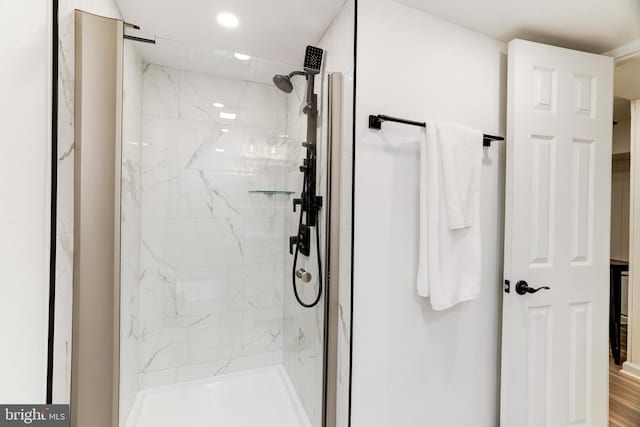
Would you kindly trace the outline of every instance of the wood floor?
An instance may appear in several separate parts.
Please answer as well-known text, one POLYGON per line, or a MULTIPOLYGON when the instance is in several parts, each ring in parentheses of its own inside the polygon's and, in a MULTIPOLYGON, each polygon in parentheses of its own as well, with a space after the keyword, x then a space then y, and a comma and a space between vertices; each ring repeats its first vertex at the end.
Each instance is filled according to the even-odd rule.
MULTIPOLYGON (((610 366, 609 370, 610 394, 610 427, 640 427, 640 382, 620 373, 620 366, 616 366, 610 353, 610 366)), ((621 332, 621 356, 623 363, 626 359, 627 327, 623 326, 621 332)))

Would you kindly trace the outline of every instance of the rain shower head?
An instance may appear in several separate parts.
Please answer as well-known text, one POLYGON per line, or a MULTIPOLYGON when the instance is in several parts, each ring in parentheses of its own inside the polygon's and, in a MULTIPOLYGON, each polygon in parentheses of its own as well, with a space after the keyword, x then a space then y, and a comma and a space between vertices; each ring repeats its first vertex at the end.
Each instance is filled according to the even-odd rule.
POLYGON ((316 74, 320 74, 323 56, 323 50, 313 46, 307 46, 304 61, 304 71, 294 71, 286 75, 276 74, 273 78, 273 82, 277 88, 286 93, 291 93, 293 90, 293 84, 291 80, 292 76, 302 75, 307 76, 307 80, 316 74))
POLYGON ((277 88, 286 93, 291 93, 293 89, 293 85, 291 81, 291 75, 282 75, 278 74, 273 77, 273 82, 277 88))

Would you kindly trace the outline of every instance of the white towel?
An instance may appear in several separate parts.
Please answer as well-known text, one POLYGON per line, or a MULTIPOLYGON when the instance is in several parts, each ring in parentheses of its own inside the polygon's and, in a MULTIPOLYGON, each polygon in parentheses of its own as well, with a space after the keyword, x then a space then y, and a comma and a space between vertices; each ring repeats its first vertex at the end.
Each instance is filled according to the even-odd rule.
POLYGON ((478 205, 477 200, 479 196, 481 171, 483 134, 479 131, 468 127, 450 123, 436 123, 435 127, 437 133, 435 141, 439 146, 442 175, 442 187, 446 203, 448 224, 451 229, 457 229, 466 228, 474 225, 478 217, 478 205))
MULTIPOLYGON (((445 175, 441 152, 450 150, 442 150, 442 144, 449 143, 449 138, 437 138, 449 125, 438 126, 433 123, 427 123, 426 140, 421 146, 420 172, 419 255, 417 283, 418 294, 430 298, 431 305, 434 310, 445 310, 458 303, 477 298, 480 292, 481 278, 481 243, 479 213, 479 189, 464 196, 470 198, 462 212, 469 208, 469 214, 465 218, 470 225, 464 228, 452 229, 449 224, 446 192, 447 188, 443 181, 445 175)), ((481 156, 478 160, 477 184, 480 180, 481 156)), ((479 138, 476 142, 481 153, 482 134, 478 132, 479 138)))

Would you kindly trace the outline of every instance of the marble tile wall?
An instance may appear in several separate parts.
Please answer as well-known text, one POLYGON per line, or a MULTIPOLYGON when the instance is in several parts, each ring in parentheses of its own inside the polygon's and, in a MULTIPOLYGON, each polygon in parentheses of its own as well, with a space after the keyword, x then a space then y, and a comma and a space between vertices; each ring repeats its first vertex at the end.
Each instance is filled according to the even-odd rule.
POLYGON ((286 171, 291 167, 285 150, 286 98, 271 85, 237 80, 154 65, 145 65, 143 77, 143 115, 140 274, 139 321, 140 355, 139 359, 140 387, 145 388, 282 363, 283 325, 284 211, 290 207, 290 196, 252 193, 257 190, 287 190, 286 171), (236 120, 220 119, 220 112, 236 114, 236 120), (224 108, 213 107, 214 102, 224 103, 224 108))
POLYGON ((124 425, 132 406, 139 388, 138 362, 140 350, 138 339, 139 333, 139 293, 141 226, 141 207, 142 101, 142 79, 143 63, 133 42, 124 42, 122 147, 121 194, 121 271, 120 306, 120 425, 124 425))
MULTIPOLYGON (((322 407, 324 348, 324 297, 315 308, 305 308, 299 305, 294 296, 292 280, 293 258, 286 252, 285 257, 286 263, 284 289, 284 365, 313 426, 319 427, 322 419, 322 407)), ((288 170, 287 178, 289 187, 295 188, 297 194, 301 193, 303 177, 297 166, 301 164, 306 151, 300 144, 306 140, 307 119, 300 109, 305 101, 305 79, 296 79, 293 93, 289 97, 288 112, 289 134, 288 147, 289 157, 295 160, 295 166, 288 170)), ((314 302, 319 288, 316 242, 316 229, 312 228, 312 249, 310 258, 299 254, 296 268, 303 268, 312 274, 313 280, 307 284, 297 280, 296 285, 301 299, 306 303, 314 302)), ((322 129, 318 129, 318 164, 317 193, 326 198, 326 132, 322 129)), ((288 237, 297 234, 299 215, 288 210, 286 218, 286 232, 282 239, 288 242, 288 237)), ((325 208, 320 213, 319 228, 321 245, 320 249, 323 274, 325 266, 325 208)), ((316 77, 316 93, 324 93, 320 77, 316 77)), ((319 110, 323 111, 323 96, 319 96, 319 110)), ((326 277, 322 277, 323 287, 326 286, 326 277)))
MULTIPOLYGON (((327 173, 327 73, 338 72, 343 74, 344 81, 342 105, 343 109, 341 161, 342 167, 340 195, 333 195, 339 198, 341 210, 340 227, 340 274, 333 286, 339 293, 338 365, 337 414, 337 426, 344 427, 348 426, 348 409, 350 341, 351 237, 351 178, 353 146, 352 141, 353 81, 354 0, 348 0, 318 43, 319 47, 325 49, 324 73, 316 79, 316 90, 319 94, 321 117, 318 135, 319 170, 317 184, 319 193, 326 197, 327 173)), ((313 425, 319 427, 322 421, 324 326, 324 307, 322 303, 312 309, 303 308, 297 304, 293 294, 290 273, 292 266, 291 258, 287 256, 284 309, 284 361, 285 367, 313 425)), ((298 80, 293 94, 289 98, 288 115, 289 153, 296 163, 301 163, 305 150, 299 145, 306 137, 306 116, 300 113, 304 97, 304 80, 298 80)), ((300 256, 298 265, 313 273, 314 280, 309 284, 298 283, 298 289, 304 301, 311 302, 318 291, 316 250, 310 258, 300 256)), ((302 185, 302 176, 296 168, 292 168, 287 175, 289 185, 299 192, 302 185)), ((299 218, 294 214, 287 214, 287 236, 295 233, 299 218)), ((320 223, 322 266, 325 269, 325 223, 323 219, 320 223)), ((323 276, 323 285, 326 291, 326 282, 323 276)), ((322 220, 326 213, 322 210, 322 220)))

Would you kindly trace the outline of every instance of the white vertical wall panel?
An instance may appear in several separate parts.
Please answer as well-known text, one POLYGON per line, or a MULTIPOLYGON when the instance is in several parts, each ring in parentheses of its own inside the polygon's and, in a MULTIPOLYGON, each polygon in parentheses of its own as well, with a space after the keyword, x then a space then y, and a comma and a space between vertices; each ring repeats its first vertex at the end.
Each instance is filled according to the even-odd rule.
POLYGON ((51 3, 38 0, 0 1, 0 36, 3 65, 0 69, 0 127, 2 134, 0 145, 0 268, 2 275, 0 286, 0 336, 3 344, 0 353, 0 402, 45 402, 49 267, 50 151, 51 83, 51 3))

